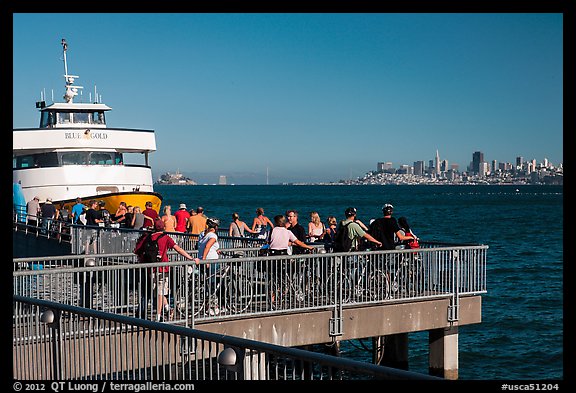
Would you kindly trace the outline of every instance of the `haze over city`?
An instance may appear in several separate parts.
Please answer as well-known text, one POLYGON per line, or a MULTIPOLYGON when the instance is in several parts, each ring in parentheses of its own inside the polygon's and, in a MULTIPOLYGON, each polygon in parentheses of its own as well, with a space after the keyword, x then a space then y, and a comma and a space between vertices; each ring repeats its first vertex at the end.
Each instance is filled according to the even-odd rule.
POLYGON ((64 90, 61 38, 68 40, 68 72, 80 76, 78 84, 84 86, 83 101, 98 94, 113 110, 106 116, 109 127, 155 129, 158 150, 150 156, 154 177, 177 170, 201 183, 216 183, 221 174, 235 184, 263 184, 269 182, 324 182, 357 177, 376 168, 376 162, 391 162, 396 166, 434 159, 437 148, 441 157, 465 170, 475 151, 483 151, 487 160, 514 162, 516 156, 559 164, 563 162, 563 15, 558 13, 452 14, 143 14, 13 14, 13 128, 38 127, 39 114, 34 105, 43 91, 48 101, 61 101, 64 90))

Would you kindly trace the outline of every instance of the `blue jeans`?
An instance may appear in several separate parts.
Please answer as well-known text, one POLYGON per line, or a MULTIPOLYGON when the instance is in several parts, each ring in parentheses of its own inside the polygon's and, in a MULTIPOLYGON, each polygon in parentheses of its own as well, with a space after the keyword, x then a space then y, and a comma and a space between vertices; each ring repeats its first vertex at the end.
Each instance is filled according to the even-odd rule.
POLYGON ((43 218, 42 221, 42 231, 41 229, 42 234, 47 234, 47 233, 50 228, 52 220, 52 218, 43 218))

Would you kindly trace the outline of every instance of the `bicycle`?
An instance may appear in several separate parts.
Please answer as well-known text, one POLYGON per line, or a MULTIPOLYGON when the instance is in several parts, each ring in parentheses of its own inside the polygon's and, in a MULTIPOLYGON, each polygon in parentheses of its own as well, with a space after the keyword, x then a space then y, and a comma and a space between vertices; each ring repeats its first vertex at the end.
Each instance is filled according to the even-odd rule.
MULTIPOLYGON (((320 297, 321 289, 322 288, 320 274, 319 262, 309 258, 292 258, 287 260, 282 265, 282 261, 272 261, 271 269, 269 270, 270 290, 270 305, 272 309, 284 309, 296 306, 314 305, 314 300, 320 297)), ((306 250, 305 253, 314 253, 306 250)))
POLYGON ((398 262, 395 264, 395 268, 388 273, 390 285, 390 297, 403 294, 414 295, 421 294, 424 290, 424 278, 423 273, 422 258, 419 253, 415 252, 409 253, 401 253, 398 262))
POLYGON ((223 262, 214 262, 215 267, 207 267, 203 265, 196 267, 189 266, 187 270, 187 284, 177 289, 175 297, 175 307, 180 316, 185 316, 192 306, 194 317, 201 317, 225 314, 235 314, 242 313, 249 309, 252 304, 254 287, 252 280, 246 273, 244 268, 238 264, 223 262), (198 288, 193 293, 192 288, 198 288))
POLYGON ((327 293, 333 295, 337 288, 337 281, 341 279, 342 299, 343 303, 370 301, 382 299, 386 299, 390 297, 390 280, 386 273, 379 269, 376 263, 369 260, 370 255, 353 255, 344 257, 336 263, 345 263, 342 267, 342 274, 340 278, 336 271, 332 272, 328 277, 326 284, 327 293))

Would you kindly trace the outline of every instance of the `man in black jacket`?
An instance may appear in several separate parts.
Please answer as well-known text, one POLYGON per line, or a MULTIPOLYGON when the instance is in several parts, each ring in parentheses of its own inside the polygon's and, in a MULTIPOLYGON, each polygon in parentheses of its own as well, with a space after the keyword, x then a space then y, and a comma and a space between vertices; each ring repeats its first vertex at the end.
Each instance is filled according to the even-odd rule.
MULTIPOLYGON (((289 230, 296 236, 296 238, 302 242, 306 242, 306 232, 303 226, 298 223, 298 214, 296 210, 287 210, 286 213, 286 217, 288 221, 289 226, 286 228, 289 230)), ((304 253, 304 248, 293 244, 292 249, 292 254, 300 254, 304 253)))
POLYGON ((42 233, 46 235, 49 230, 53 219, 55 219, 56 213, 56 207, 52 203, 52 198, 48 197, 45 202, 40 209, 42 217, 42 233))
POLYGON ((395 218, 392 217, 393 211, 393 206, 387 202, 383 207, 382 210, 384 217, 377 219, 370 224, 369 233, 376 239, 382 243, 381 249, 387 250, 391 250, 395 249, 395 243, 394 234, 401 241, 413 239, 413 236, 409 234, 406 236, 399 226, 395 218))

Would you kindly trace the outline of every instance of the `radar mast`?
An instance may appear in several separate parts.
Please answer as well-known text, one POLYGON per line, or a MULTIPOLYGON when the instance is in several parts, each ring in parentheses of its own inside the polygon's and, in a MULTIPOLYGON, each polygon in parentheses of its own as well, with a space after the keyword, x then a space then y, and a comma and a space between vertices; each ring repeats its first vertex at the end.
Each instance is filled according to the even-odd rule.
POLYGON ((64 75, 66 84, 65 85, 66 91, 63 97, 67 103, 72 103, 75 96, 78 95, 78 89, 84 88, 81 86, 73 86, 75 79, 80 77, 75 75, 68 75, 67 59, 66 54, 68 46, 66 40, 63 38, 61 42, 63 49, 63 53, 64 69, 65 73, 64 75))

